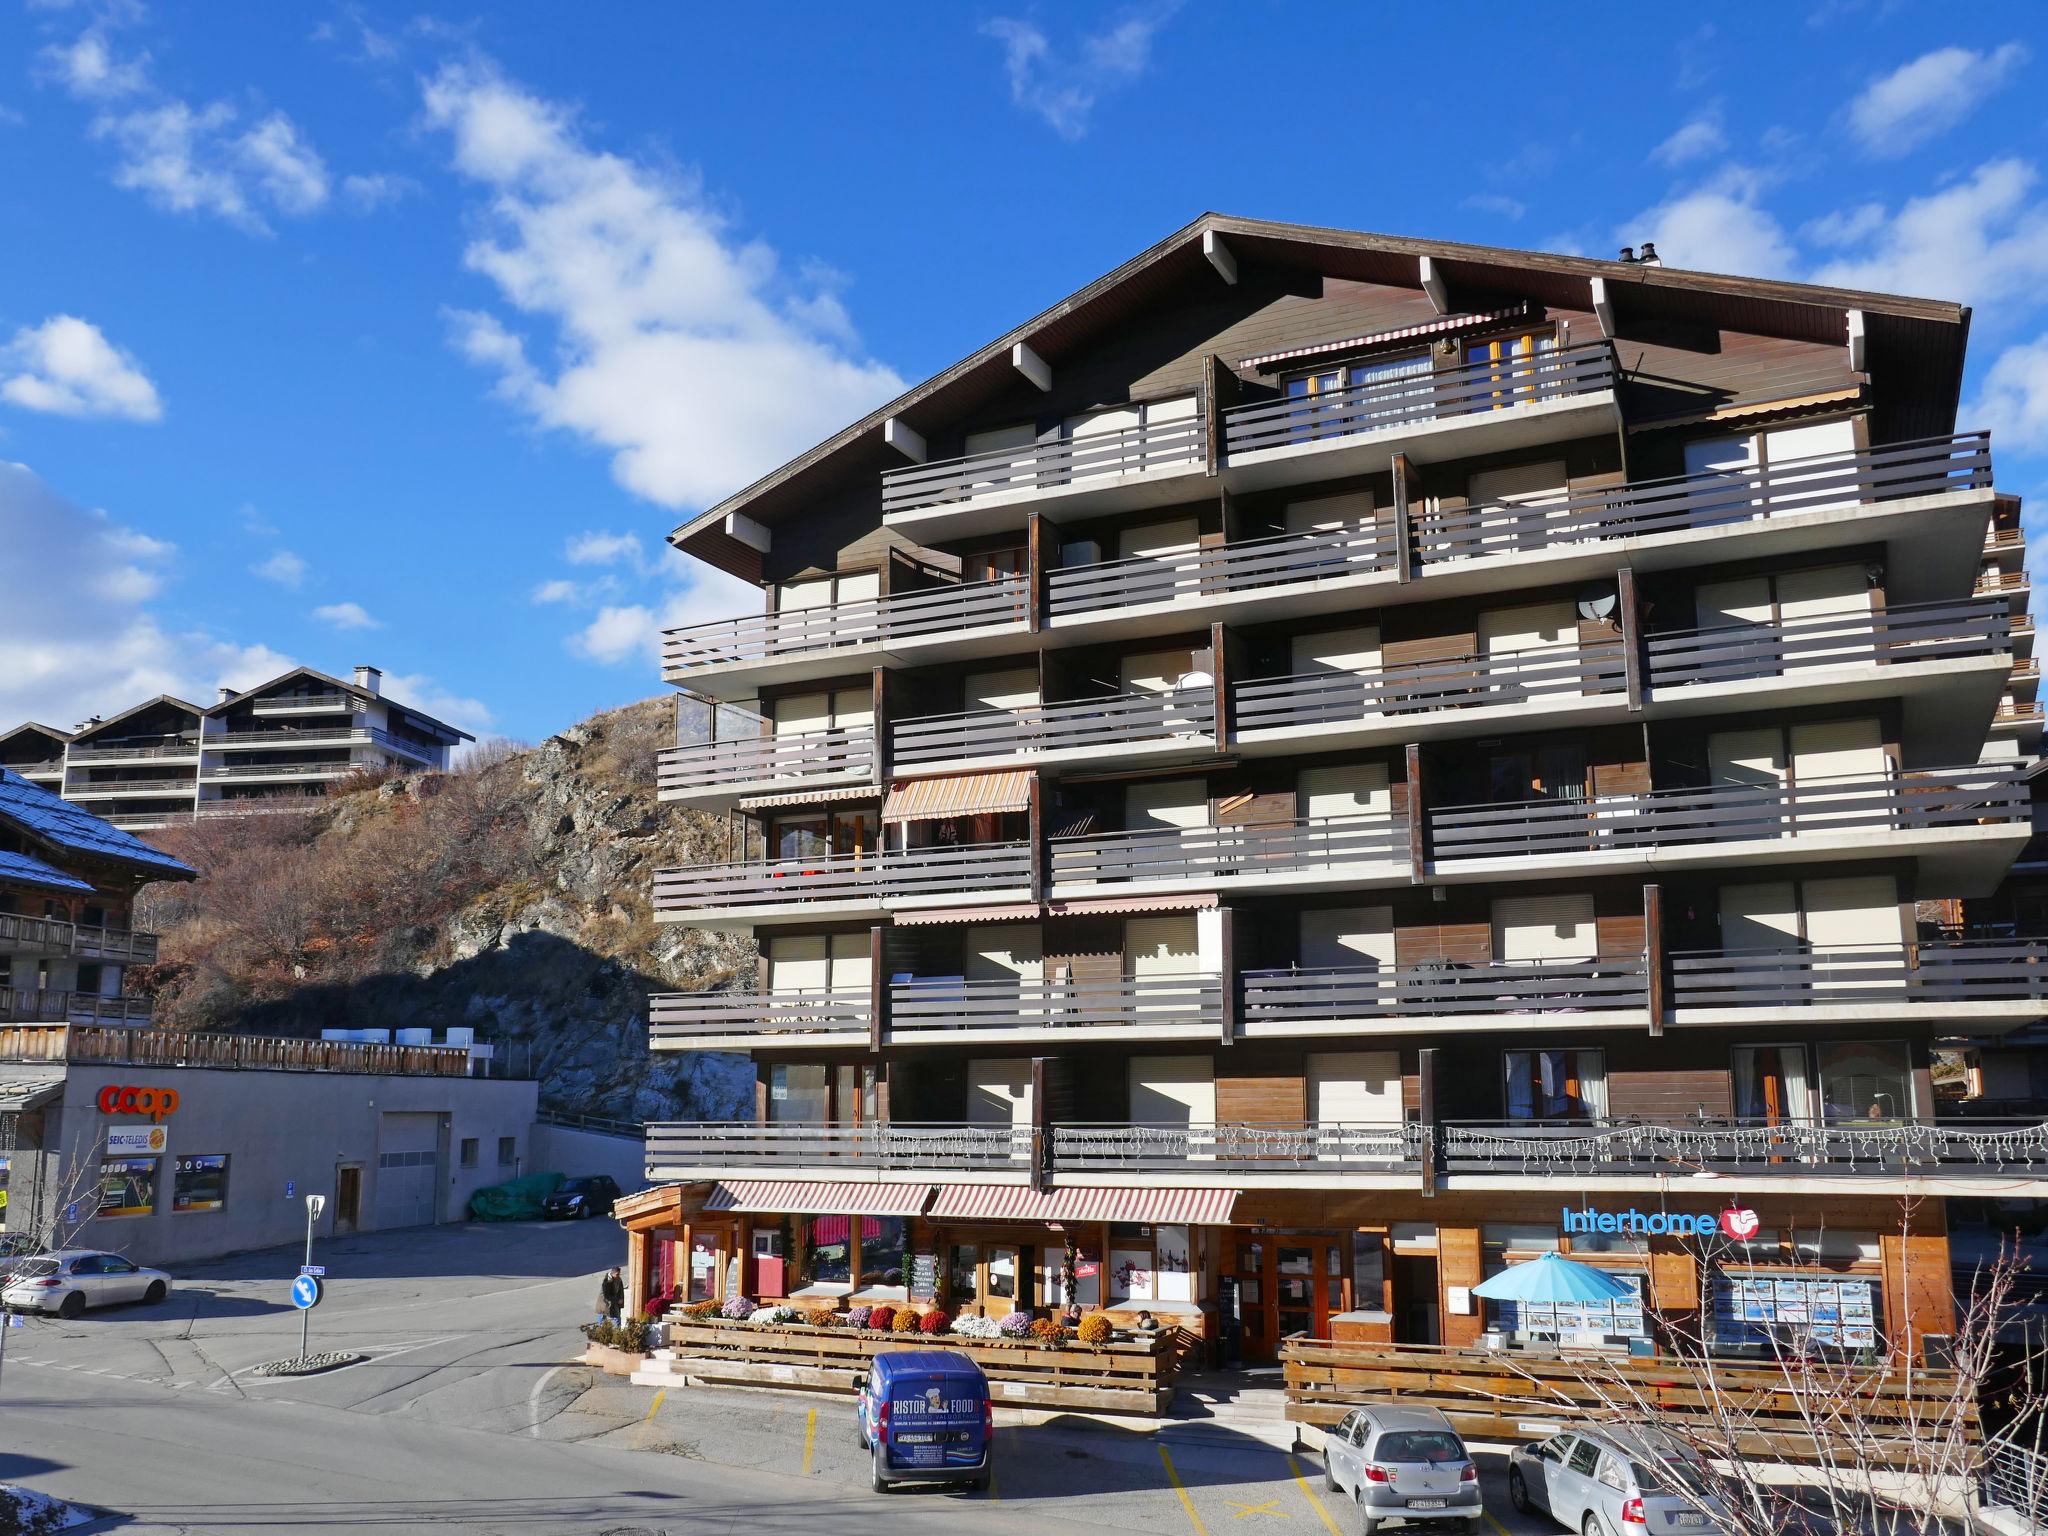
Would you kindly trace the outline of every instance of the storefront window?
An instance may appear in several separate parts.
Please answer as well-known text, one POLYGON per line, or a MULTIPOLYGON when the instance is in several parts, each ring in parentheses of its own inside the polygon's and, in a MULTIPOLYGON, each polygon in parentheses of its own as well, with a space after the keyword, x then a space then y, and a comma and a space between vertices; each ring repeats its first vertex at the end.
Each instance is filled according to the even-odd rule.
POLYGON ((1018 1249, 1007 1246, 996 1246, 988 1249, 987 1274, 988 1299, 1014 1301, 1017 1296, 1017 1283, 1018 1249))
POLYGON ((694 1302, 715 1299, 719 1249, 715 1234, 692 1230, 690 1245, 687 1300, 694 1302))
POLYGON ((1195 1299, 1190 1230, 1185 1226, 1160 1226, 1156 1233, 1155 1298, 1159 1300, 1191 1302, 1195 1299))
POLYGON ((955 1245, 949 1250, 948 1269, 948 1285, 949 1299, 956 1312, 979 1303, 979 1248, 971 1245, 955 1245))
POLYGON ((1845 1276, 1813 1277, 1780 1273, 1731 1271, 1716 1275, 1713 1282, 1713 1330, 1715 1347, 1722 1352, 1758 1356, 1814 1348, 1826 1351, 1862 1352, 1880 1345, 1881 1287, 1877 1279, 1845 1276))
POLYGON ((1487 1224, 1481 1228, 1483 1273, 1489 1278, 1508 1266, 1511 1254, 1517 1259, 1561 1250, 1561 1231, 1560 1227, 1529 1224, 1487 1224))
POLYGON ((815 1285, 848 1285, 852 1279, 851 1257, 854 1238, 853 1229, 854 1218, 847 1216, 824 1216, 811 1219, 807 1248, 808 1264, 807 1283, 815 1285))
POLYGON ((1381 1311, 1385 1298, 1386 1255, 1383 1234, 1376 1232, 1355 1231, 1352 1238, 1352 1262, 1355 1306, 1363 1310, 1381 1311))
POLYGON ((193 1212, 218 1210, 224 1207, 227 1199, 229 1158, 227 1154, 206 1154, 177 1157, 174 1168, 173 1212, 193 1212))
POLYGON ((1876 1232, 1826 1229, 1793 1232, 1793 1248, 1797 1261, 1829 1264, 1848 1264, 1860 1261, 1875 1263, 1881 1259, 1881 1244, 1876 1232))
POLYGON ((1904 1042, 1849 1043, 1823 1043, 1817 1047, 1820 1089, 1825 1117, 1832 1122, 1883 1122, 1909 1118, 1913 1112, 1910 1061, 1904 1042))
POLYGON ((1579 1121, 1602 1117, 1607 1112, 1602 1054, 1599 1050, 1506 1051, 1505 1105, 1508 1120, 1579 1121))
POLYGON ((102 1186, 99 1215, 103 1217, 120 1217, 150 1215, 155 1211, 159 1159, 152 1157, 122 1157, 103 1159, 101 1165, 102 1186))
POLYGON ((825 1124, 829 1121, 828 1098, 828 1069, 822 1064, 800 1063, 776 1063, 771 1070, 768 1111, 770 1123, 794 1123, 825 1124))
POLYGON ((905 1257, 908 1223, 903 1217, 861 1217, 859 1284, 863 1286, 899 1286, 905 1284, 905 1257))

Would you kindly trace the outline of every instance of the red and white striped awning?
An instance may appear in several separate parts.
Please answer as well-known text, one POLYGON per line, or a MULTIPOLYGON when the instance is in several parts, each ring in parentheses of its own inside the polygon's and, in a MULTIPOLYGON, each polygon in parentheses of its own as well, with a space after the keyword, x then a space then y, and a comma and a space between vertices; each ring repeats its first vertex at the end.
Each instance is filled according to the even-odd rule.
POLYGON ((1126 1187, 1070 1187, 1042 1192, 1016 1185, 942 1185, 927 1218, 934 1221, 1008 1220, 1061 1223, 1098 1222, 1207 1225, 1228 1224, 1241 1190, 1226 1188, 1200 1189, 1142 1189, 1126 1187))
POLYGON ((1219 904, 1215 892, 1168 895, 1054 899, 1046 903, 1047 914, 1054 916, 1096 914, 1134 914, 1213 909, 1219 904))
POLYGON ((921 1213, 933 1189, 928 1183, 894 1184, 788 1180, 732 1180, 717 1183, 702 1207, 705 1211, 789 1215, 915 1216, 921 1213))
POLYGON ((1031 920, 1041 916, 1037 903, 1014 903, 1010 904, 972 907, 945 907, 900 909, 893 914, 892 921, 898 927, 979 922, 1031 920))
POLYGON ((1444 317, 1433 321, 1245 358, 1240 361, 1239 367, 1267 371, 1272 364, 1289 360, 1380 345, 1406 339, 1429 336, 1526 317, 1533 313, 1533 305, 1527 300, 1518 304, 1487 312, 1444 317))

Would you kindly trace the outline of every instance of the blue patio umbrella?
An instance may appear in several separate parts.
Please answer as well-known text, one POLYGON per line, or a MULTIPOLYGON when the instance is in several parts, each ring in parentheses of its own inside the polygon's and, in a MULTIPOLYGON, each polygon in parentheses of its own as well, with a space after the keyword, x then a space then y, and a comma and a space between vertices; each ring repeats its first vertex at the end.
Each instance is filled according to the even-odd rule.
POLYGON ((1562 1257, 1555 1253, 1545 1253, 1533 1261, 1518 1263, 1473 1287, 1473 1294, 1495 1300, 1529 1303, 1587 1303, 1611 1301, 1635 1295, 1629 1286, 1597 1268, 1562 1257))

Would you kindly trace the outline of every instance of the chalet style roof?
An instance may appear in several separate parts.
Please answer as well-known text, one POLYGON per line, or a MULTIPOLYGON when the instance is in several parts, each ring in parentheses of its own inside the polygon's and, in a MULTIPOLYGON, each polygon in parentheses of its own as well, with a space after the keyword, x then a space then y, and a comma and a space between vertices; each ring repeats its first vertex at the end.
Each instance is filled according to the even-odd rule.
POLYGON ((1199 279, 1221 284, 1204 246, 1212 234, 1244 270, 1312 268, 1326 277, 1420 289, 1423 257, 1462 307, 1490 308, 1513 298, 1577 310, 1591 309, 1593 279, 1601 280, 1619 324, 1684 321, 1810 342, 1846 344, 1848 311, 1862 312, 1870 354, 1900 389, 1912 388, 1918 402, 1911 426, 1924 435, 1951 429, 1959 395, 1970 311, 1957 303, 1651 265, 1238 218, 1211 212, 674 529, 669 542, 731 571, 757 572, 758 554, 725 531, 725 518, 737 511, 770 526, 802 505, 807 494, 833 476, 908 462, 882 445, 883 424, 893 417, 922 432, 963 416, 1012 382, 1011 349, 1024 342, 1051 366, 1151 305, 1185 292, 1199 279))
POLYGON ((296 666, 249 689, 241 690, 203 711, 209 716, 222 714, 281 685, 303 678, 364 701, 375 699, 402 713, 414 722, 437 734, 445 736, 451 744, 461 740, 474 740, 473 735, 396 699, 307 666, 296 666))
POLYGON ((70 741, 73 734, 35 721, 27 721, 10 730, 0 734, 0 747, 4 747, 9 743, 25 735, 40 735, 61 745, 70 741))
POLYGON ((119 865, 148 878, 193 879, 198 873, 190 866, 5 769, 0 769, 0 826, 11 826, 57 851, 119 865))
POLYGON ((188 712, 197 717, 205 712, 200 705, 166 694, 160 694, 96 722, 82 727, 68 739, 80 741, 99 735, 124 720, 159 705, 168 705, 188 712))
POLYGON ((91 892, 93 888, 88 882, 80 880, 29 854, 0 849, 0 881, 30 885, 48 889, 91 892))

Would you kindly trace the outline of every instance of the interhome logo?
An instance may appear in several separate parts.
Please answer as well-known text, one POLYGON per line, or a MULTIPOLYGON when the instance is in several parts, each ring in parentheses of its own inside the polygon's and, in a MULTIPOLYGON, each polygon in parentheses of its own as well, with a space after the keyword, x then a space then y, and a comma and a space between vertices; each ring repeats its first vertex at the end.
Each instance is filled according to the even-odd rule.
POLYGON ((1731 1207, 1715 1215, 1661 1212, 1645 1213, 1633 1208, 1621 1212, 1561 1209, 1562 1227, 1565 1234, 1619 1234, 1651 1236, 1711 1237, 1718 1232, 1733 1241, 1746 1241, 1756 1233, 1760 1226, 1758 1215, 1749 1208, 1731 1207))

